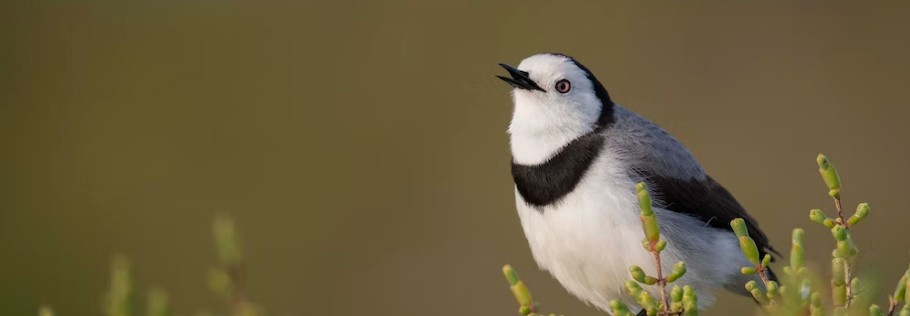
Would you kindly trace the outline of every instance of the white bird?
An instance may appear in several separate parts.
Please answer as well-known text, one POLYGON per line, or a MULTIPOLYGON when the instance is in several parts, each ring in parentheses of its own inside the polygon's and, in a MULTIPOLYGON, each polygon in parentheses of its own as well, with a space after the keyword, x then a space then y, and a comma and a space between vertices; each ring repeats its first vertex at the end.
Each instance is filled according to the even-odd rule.
MULTIPOLYGON (((562 54, 544 53, 525 58, 516 68, 501 63, 511 77, 497 76, 513 86, 514 113, 508 129, 512 156, 512 170, 518 214, 535 261, 558 280, 566 290, 585 302, 609 313, 609 300, 619 299, 629 306, 638 306, 625 291, 624 283, 630 279, 629 266, 641 266, 650 275, 656 275, 653 258, 641 245, 644 235, 641 226, 635 184, 644 180, 655 199, 655 210, 667 247, 661 254, 663 271, 670 271, 677 261, 686 261, 687 273, 673 284, 694 286, 701 310, 715 301, 714 292, 719 286, 746 296, 744 284, 758 277, 742 275, 739 268, 751 265, 740 252, 738 242, 729 225, 734 218, 743 218, 762 255, 774 251, 765 235, 730 193, 708 175, 686 147, 657 125, 612 101, 606 90, 590 70, 571 57, 562 54)), ((656 286, 644 286, 655 297, 659 297, 656 286)))

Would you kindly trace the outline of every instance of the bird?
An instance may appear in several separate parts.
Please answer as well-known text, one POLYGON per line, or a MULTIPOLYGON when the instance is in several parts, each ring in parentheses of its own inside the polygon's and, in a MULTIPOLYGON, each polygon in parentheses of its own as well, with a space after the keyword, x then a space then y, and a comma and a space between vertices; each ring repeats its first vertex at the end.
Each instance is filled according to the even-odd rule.
MULTIPOLYGON (((613 101, 605 88, 591 70, 572 57, 561 53, 539 53, 523 59, 516 68, 502 63, 509 76, 496 76, 512 87, 513 113, 508 128, 511 162, 517 212, 533 257, 540 269, 547 271, 569 292, 586 303, 610 314, 610 300, 618 300, 629 306, 637 306, 634 299, 625 292, 625 283, 630 280, 629 266, 641 266, 648 275, 657 275, 653 257, 642 246, 643 234, 635 184, 644 182, 654 199, 654 210, 667 246, 661 254, 662 271, 670 271, 676 262, 685 261, 687 273, 673 284, 692 286, 696 291, 699 309, 708 308, 716 299, 714 291, 722 288, 751 298, 743 285, 752 279, 760 283, 758 276, 741 274, 741 268, 750 264, 740 250, 738 240, 730 226, 731 219, 742 218, 762 257, 769 253, 777 253, 754 219, 726 188, 708 175, 690 151, 663 128, 613 101)), ((643 286, 654 297, 658 297, 657 286, 643 286)))

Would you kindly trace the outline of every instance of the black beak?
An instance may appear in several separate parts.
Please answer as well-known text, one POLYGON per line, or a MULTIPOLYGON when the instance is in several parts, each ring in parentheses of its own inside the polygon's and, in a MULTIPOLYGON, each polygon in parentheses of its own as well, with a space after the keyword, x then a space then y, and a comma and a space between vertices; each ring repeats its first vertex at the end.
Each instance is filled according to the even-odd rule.
POLYGON ((511 66, 504 64, 500 63, 499 65, 508 71, 512 78, 501 76, 496 76, 500 79, 508 83, 512 86, 516 88, 528 90, 536 90, 546 92, 545 90, 540 87, 530 78, 528 73, 524 71, 519 70, 511 66))

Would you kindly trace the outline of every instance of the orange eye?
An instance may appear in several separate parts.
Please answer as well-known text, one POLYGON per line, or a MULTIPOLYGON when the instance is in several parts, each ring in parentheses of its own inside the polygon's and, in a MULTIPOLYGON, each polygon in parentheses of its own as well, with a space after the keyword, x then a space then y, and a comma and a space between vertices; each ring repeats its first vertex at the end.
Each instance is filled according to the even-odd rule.
POLYGON ((563 94, 568 93, 571 89, 571 84, 568 80, 564 79, 563 79, 556 82, 555 89, 559 92, 563 94))

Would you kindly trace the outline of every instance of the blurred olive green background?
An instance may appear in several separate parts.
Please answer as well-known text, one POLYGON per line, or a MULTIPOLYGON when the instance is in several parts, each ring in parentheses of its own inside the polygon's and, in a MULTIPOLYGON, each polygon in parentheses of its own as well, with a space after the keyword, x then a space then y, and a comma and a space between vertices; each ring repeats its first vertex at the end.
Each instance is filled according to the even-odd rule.
MULTIPOLYGON (((217 311, 218 302, 205 290, 205 271, 216 262, 209 227, 215 213, 233 214, 239 223, 246 255, 250 296, 276 315, 419 315, 515 315, 517 307, 500 274, 501 264, 514 264, 546 310, 576 315, 599 314, 570 296, 532 261, 514 209, 506 131, 511 109, 508 87, 494 78, 500 61, 514 64, 537 51, 558 51, 573 55, 594 71, 617 101, 664 126, 690 148, 714 177, 725 184, 761 223, 779 249, 788 249, 790 228, 807 227, 811 258, 827 267, 831 244, 828 231, 808 222, 807 210, 817 207, 832 208, 813 161, 818 152, 826 152, 841 170, 847 207, 869 200, 875 212, 857 232, 864 268, 886 277, 889 290, 910 259, 907 198, 910 77, 910 1, 870 4, 856 2, 746 3, 528 2, 340 1, 317 3, 195 0, 191 1, 3 1, 0 10, 0 315, 31 315, 42 302, 54 306, 61 315, 97 315, 112 253, 124 253, 133 260, 141 290, 157 284, 170 290, 175 307, 186 316, 202 308, 217 311)), ((753 306, 750 299, 724 294, 711 316, 753 306)))

